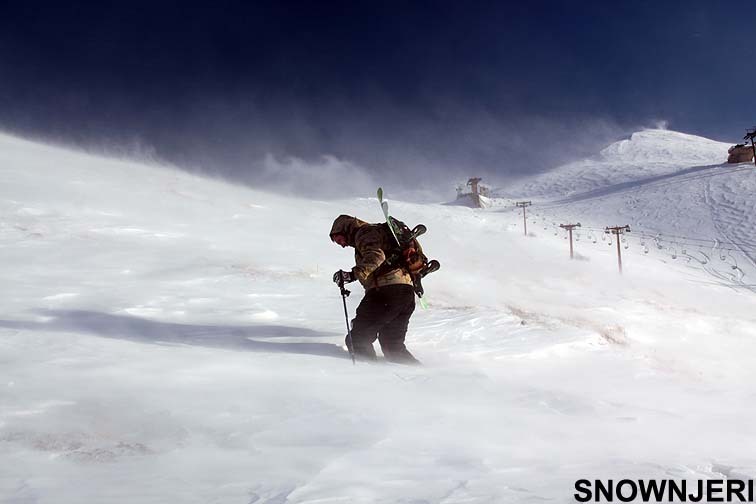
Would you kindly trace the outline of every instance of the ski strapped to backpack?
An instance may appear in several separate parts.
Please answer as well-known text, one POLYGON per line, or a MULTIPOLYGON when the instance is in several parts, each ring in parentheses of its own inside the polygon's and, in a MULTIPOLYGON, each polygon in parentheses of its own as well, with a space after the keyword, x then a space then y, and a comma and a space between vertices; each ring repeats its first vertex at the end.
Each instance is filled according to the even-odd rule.
POLYGON ((387 257, 383 265, 379 268, 385 271, 400 267, 409 273, 412 279, 415 291, 418 297, 422 298, 424 291, 422 284, 422 278, 440 268, 440 263, 436 260, 430 260, 425 256, 417 238, 427 231, 426 225, 420 224, 411 229, 407 225, 389 215, 388 204, 383 198, 383 188, 378 188, 377 195, 386 220, 385 224, 395 240, 397 247, 387 253, 387 257))

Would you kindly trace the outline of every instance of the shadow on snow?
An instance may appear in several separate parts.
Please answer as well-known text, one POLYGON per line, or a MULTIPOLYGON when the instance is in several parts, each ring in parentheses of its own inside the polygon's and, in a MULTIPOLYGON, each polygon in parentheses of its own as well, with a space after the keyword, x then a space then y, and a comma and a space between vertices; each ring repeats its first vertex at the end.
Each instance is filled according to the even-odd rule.
POLYGON ((128 340, 142 343, 190 345, 244 351, 301 354, 345 358, 349 358, 349 354, 340 345, 317 342, 285 342, 259 341, 278 338, 308 338, 333 337, 336 333, 326 333, 305 328, 276 325, 226 326, 220 325, 196 325, 162 322, 126 315, 117 315, 90 311, 70 310, 42 310, 37 313, 53 318, 46 322, 0 320, 0 327, 19 329, 46 331, 77 332, 93 334, 101 337, 128 340))
MULTIPOLYGON (((746 167, 738 165, 731 167, 720 165, 710 165, 696 166, 665 174, 610 185, 571 195, 563 198, 538 204, 542 208, 547 208, 564 205, 636 190, 646 187, 657 187, 702 179, 712 178, 716 176, 731 174, 743 171, 752 171, 753 169, 750 165, 746 167)), ((501 212, 509 210, 504 208, 501 212)))

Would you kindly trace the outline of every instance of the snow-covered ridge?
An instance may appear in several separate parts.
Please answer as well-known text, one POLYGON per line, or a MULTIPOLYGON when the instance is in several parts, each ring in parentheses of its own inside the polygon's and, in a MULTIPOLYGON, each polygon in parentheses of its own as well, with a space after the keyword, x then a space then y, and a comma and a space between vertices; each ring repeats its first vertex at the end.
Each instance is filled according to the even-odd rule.
POLYGON ((630 138, 618 141, 608 146, 600 152, 600 160, 609 163, 632 165, 640 165, 645 163, 695 166, 694 165, 720 164, 726 161, 728 144, 697 136, 674 131, 657 129, 649 129, 633 133, 630 138))
POLYGON ((667 174, 692 167, 718 165, 726 162, 729 144, 715 141, 698 136, 666 130, 652 129, 633 133, 630 138, 618 141, 605 148, 595 157, 567 164, 542 174, 524 179, 499 191, 506 195, 530 195, 537 198, 559 198, 597 189, 612 184, 634 181, 667 174))

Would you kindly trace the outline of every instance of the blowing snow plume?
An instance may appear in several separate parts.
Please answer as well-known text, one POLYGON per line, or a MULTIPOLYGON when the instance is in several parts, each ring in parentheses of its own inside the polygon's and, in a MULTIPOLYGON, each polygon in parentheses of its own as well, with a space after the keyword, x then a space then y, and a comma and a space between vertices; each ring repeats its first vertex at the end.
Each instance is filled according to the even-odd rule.
POLYGON ((350 162, 341 161, 331 156, 324 156, 319 160, 309 162, 296 158, 286 158, 281 160, 269 154, 265 156, 260 165, 259 172, 250 175, 252 185, 257 185, 274 191, 318 198, 345 198, 357 195, 368 195, 375 191, 378 183, 363 169, 350 162))

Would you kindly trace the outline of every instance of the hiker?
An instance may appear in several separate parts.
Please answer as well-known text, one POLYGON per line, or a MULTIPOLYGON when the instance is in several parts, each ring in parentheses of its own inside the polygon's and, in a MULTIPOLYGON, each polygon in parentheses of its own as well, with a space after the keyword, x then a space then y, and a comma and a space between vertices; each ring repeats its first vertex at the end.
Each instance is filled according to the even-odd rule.
POLYGON ((376 361, 376 353, 373 344, 377 338, 387 361, 409 364, 420 364, 405 346, 405 338, 410 318, 415 308, 415 290, 410 272, 403 266, 396 266, 386 263, 387 258, 398 246, 387 224, 370 224, 352 216, 340 215, 334 222, 330 232, 331 241, 343 247, 354 247, 356 265, 348 271, 338 270, 332 279, 340 285, 359 280, 366 292, 356 311, 356 316, 352 321, 352 350, 356 358, 376 361))

